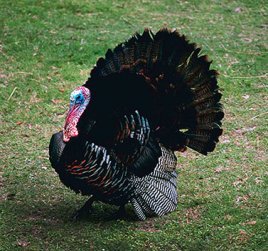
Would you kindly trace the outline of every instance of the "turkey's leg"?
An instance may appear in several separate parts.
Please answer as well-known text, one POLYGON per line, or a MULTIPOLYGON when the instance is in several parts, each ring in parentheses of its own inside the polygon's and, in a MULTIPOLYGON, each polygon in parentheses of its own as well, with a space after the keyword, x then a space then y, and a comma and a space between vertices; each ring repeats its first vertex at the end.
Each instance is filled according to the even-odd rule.
POLYGON ((81 218, 89 214, 90 211, 92 211, 92 205, 95 200, 96 200, 93 195, 92 197, 89 198, 81 208, 74 212, 73 216, 72 214, 72 219, 76 220, 81 218))
POLYGON ((121 205, 119 208, 118 212, 117 213, 117 218, 120 219, 125 218, 127 214, 125 209, 125 205, 121 205))

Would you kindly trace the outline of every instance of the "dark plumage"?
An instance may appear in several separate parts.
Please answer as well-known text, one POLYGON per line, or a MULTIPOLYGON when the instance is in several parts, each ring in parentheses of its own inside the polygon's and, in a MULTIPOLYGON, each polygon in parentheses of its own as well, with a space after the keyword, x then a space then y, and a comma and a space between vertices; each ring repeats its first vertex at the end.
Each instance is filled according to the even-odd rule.
POLYGON ((199 56, 200 49, 190 43, 176 31, 163 29, 155 34, 146 29, 142 35, 137 34, 124 43, 120 44, 113 50, 108 50, 104 58, 100 58, 92 70, 89 78, 83 86, 78 88, 72 93, 70 108, 63 131, 52 136, 50 144, 50 159, 53 167, 58 173, 62 182, 75 191, 87 195, 94 195, 79 212, 89 208, 94 200, 98 200, 123 207, 126 203, 131 202, 137 215, 141 219, 145 219, 147 215, 162 215, 175 209, 177 204, 176 181, 176 158, 173 151, 183 151, 189 147, 205 155, 214 150, 219 137, 222 133, 221 121, 224 116, 220 102, 221 95, 217 83, 217 72, 209 69, 211 63, 206 56, 199 56))

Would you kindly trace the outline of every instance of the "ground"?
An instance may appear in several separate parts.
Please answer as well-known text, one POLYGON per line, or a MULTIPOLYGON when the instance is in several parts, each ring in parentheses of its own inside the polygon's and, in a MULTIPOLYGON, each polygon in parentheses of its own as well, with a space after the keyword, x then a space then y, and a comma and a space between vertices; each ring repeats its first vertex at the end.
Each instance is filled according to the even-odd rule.
POLYGON ((0 139, 0 250, 267 250, 267 176, 267 77, 267 10, 267 1, 193 1, 144 1, 84 1, 80 0, 52 1, 0 1, 0 89, 1 114, 0 139), (143 222, 136 221, 132 211, 128 208, 128 218, 118 221, 114 217, 117 208, 102 204, 96 204, 93 214, 83 221, 74 222, 68 217, 87 199, 65 188, 51 167, 48 158, 48 145, 51 135, 62 127, 68 105, 69 93, 84 82, 98 57, 104 55, 105 51, 128 38, 136 31, 142 31, 144 27, 149 27, 156 31, 165 25, 177 29, 203 48, 203 52, 213 59, 212 67, 220 72, 219 83, 223 93, 222 102, 225 108, 224 133, 215 152, 205 157, 190 151, 178 155, 178 183, 179 203, 176 211, 161 218, 153 218, 143 222))

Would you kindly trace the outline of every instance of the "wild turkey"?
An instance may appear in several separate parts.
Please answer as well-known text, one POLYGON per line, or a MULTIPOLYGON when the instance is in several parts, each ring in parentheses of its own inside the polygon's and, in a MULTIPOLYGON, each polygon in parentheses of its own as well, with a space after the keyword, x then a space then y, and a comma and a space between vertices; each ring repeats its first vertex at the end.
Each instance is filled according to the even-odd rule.
POLYGON ((91 204, 96 200, 119 206, 121 211, 128 202, 132 204, 135 212, 139 219, 144 220, 148 216, 161 216, 176 209, 177 201, 176 184, 177 180, 175 151, 183 151, 189 147, 204 155, 214 150, 219 137, 222 133, 221 122, 224 115, 220 101, 221 96, 217 82, 217 71, 209 69, 211 63, 206 56, 199 56, 200 50, 195 44, 190 43, 176 31, 164 28, 155 34, 147 28, 142 35, 136 34, 126 42, 120 44, 113 50, 108 50, 104 58, 100 58, 91 72, 90 76, 83 86, 76 88, 72 93, 70 99, 70 106, 63 131, 53 135, 50 142, 49 151, 51 164, 58 174, 63 183, 78 193, 92 196, 78 212, 77 217, 91 208, 91 204))

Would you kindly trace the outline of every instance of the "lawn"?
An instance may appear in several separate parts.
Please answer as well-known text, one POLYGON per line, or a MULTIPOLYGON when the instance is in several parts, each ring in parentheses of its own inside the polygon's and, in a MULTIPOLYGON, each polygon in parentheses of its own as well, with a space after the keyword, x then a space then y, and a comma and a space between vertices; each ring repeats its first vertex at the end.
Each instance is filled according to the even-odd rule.
POLYGON ((178 1, 172 0, 158 1, 140 0, 122 1, 42 0, 8 1, 0 0, 0 107, 1 111, 0 120, 0 250, 180 250, 264 250, 268 249, 267 170, 267 127, 268 123, 267 86, 267 34, 267 2, 250 0, 238 1, 178 1), (221 73, 219 81, 223 94, 222 102, 225 108, 224 133, 216 150, 206 157, 190 151, 178 155, 178 181, 179 203, 176 211, 161 218, 151 218, 144 222, 136 221, 130 207, 128 218, 121 220, 114 219, 116 207, 96 203, 94 213, 82 221, 74 222, 69 217, 86 199, 63 186, 48 161, 48 145, 51 135, 62 127, 68 106, 70 92, 85 81, 97 58, 104 55, 105 51, 128 38, 136 31, 149 27, 156 31, 165 25, 176 28, 191 40, 198 43, 213 61, 212 66, 221 73))

